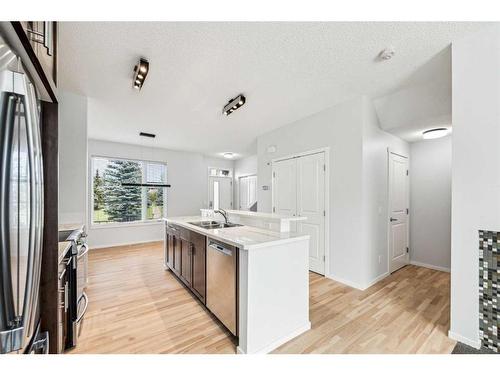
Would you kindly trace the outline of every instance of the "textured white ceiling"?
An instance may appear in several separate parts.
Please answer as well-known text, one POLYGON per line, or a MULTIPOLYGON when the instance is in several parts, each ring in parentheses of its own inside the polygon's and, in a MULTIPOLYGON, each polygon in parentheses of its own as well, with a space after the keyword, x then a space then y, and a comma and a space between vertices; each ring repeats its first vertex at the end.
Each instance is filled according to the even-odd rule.
POLYGON ((60 26, 60 52, 59 88, 89 96, 89 137, 121 142, 141 144, 140 131, 156 133, 155 146, 201 152, 214 155, 230 150, 243 156, 254 151, 256 136, 362 94, 377 98, 386 96, 411 86, 422 87, 432 81, 434 75, 418 73, 454 40, 487 25, 476 23, 254 23, 212 23, 62 22, 60 26), (152 66, 141 93, 132 89, 132 68, 140 56, 148 58, 152 66), (222 113, 222 108, 227 100, 241 93, 248 97, 245 106, 226 118, 222 113), (394 46, 396 54, 390 61, 378 61, 377 54, 387 46, 394 46))
POLYGON ((430 60, 417 69, 406 82, 402 82, 397 90, 374 99, 373 103, 378 115, 381 128, 398 136, 410 142, 422 140, 422 132, 437 127, 451 127, 452 123, 451 112, 452 107, 451 56, 451 47, 447 47, 436 55, 430 60))

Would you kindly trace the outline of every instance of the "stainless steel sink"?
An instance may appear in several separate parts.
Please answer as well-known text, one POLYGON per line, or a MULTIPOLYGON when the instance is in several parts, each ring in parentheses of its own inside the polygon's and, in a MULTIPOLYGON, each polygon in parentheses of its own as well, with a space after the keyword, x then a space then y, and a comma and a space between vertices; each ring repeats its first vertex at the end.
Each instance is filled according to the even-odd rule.
POLYGON ((243 225, 232 223, 228 223, 213 221, 202 221, 198 222, 190 222, 188 223, 205 229, 216 229, 227 228, 241 226, 243 225))

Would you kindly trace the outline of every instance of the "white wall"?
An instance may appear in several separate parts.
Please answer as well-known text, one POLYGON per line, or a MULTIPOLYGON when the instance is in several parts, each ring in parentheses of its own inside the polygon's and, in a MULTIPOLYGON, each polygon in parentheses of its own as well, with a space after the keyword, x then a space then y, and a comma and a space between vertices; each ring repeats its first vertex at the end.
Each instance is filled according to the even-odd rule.
MULTIPOLYGON (((257 166, 258 162, 257 155, 253 155, 245 158, 239 159, 234 162, 234 203, 233 205, 234 209, 238 209, 239 205, 239 177, 251 175, 257 175, 257 166)), ((259 183, 257 180, 257 184, 259 183)))
POLYGON ((369 97, 363 97, 363 139, 362 144, 363 160, 362 183, 362 215, 363 245, 366 252, 364 266, 364 278, 362 282, 363 288, 371 285, 389 272, 388 259, 388 155, 388 149, 401 155, 409 157, 410 152, 408 143, 399 138, 380 129, 376 112, 369 97))
POLYGON ((58 143, 59 151, 59 202, 58 213, 60 223, 85 223, 87 211, 87 166, 86 162, 87 158, 87 98, 64 91, 60 91, 58 96, 59 98, 59 139, 58 143))
POLYGON ((327 229, 330 234, 330 258, 326 273, 331 277, 350 285, 363 289, 372 281, 387 271, 387 261, 378 263, 379 253, 387 260, 387 227, 385 215, 387 208, 387 147, 399 148, 409 154, 407 143, 380 130, 371 101, 365 97, 359 97, 260 136, 257 141, 258 155, 258 211, 271 212, 272 200, 272 190, 262 190, 263 185, 272 186, 271 163, 273 159, 297 153, 326 147, 330 147, 330 204, 329 209, 330 225, 327 229), (276 145, 277 151, 271 154, 267 153, 267 146, 276 145))
POLYGON ((412 263, 442 270, 449 271, 451 259, 451 186, 452 140, 450 135, 439 139, 419 141, 411 144, 410 190, 411 194, 410 205, 411 209, 410 232, 410 257, 412 263))
MULTIPOLYGON (((211 158, 195 153, 169 150, 165 149, 110 142, 90 139, 88 148, 89 160, 89 171, 91 167, 90 162, 90 156, 104 156, 165 162, 167 166, 167 182, 173 186, 167 189, 167 216, 200 215, 199 208, 207 207, 208 197, 208 167, 216 167, 233 169, 234 162, 229 160, 211 158)), ((92 226, 89 221, 89 232, 88 241, 92 248, 134 243, 162 240, 162 223, 156 223, 120 224, 112 226, 92 226)), ((91 188, 92 177, 88 179, 89 192, 91 188)), ((91 209, 90 202, 87 210, 91 209)))
POLYGON ((478 262, 478 230, 482 229, 496 231, 500 231, 500 149, 498 145, 500 137, 500 27, 494 26, 486 30, 453 43, 452 48, 452 94, 453 143, 452 158, 452 240, 451 263, 451 320, 450 335, 466 343, 477 344, 479 339, 478 262))

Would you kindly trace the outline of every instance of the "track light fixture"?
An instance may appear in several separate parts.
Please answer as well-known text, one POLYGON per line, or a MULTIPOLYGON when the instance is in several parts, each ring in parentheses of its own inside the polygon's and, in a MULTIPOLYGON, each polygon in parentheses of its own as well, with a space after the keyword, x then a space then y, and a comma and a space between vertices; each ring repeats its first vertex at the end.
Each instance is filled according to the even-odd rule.
POLYGON ((246 100, 244 96, 240 94, 240 95, 232 99, 230 99, 228 103, 224 106, 223 111, 223 112, 226 116, 230 114, 234 111, 241 107, 241 106, 245 104, 246 100))
POLYGON ((139 63, 134 67, 133 86, 135 89, 140 90, 142 87, 149 71, 149 61, 143 58, 140 58, 139 63))

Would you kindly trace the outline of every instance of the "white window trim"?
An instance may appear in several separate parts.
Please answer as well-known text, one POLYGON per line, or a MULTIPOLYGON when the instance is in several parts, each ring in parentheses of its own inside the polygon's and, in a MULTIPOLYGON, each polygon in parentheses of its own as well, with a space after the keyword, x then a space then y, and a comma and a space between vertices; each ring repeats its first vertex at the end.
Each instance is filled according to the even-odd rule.
MULTIPOLYGON (((94 223, 94 216, 93 204, 94 200, 93 179, 93 162, 95 158, 98 158, 114 160, 121 160, 137 162, 142 162, 142 182, 145 183, 146 179, 145 172, 145 163, 150 163, 161 164, 165 166, 165 181, 168 181, 168 167, 167 162, 155 160, 143 160, 139 159, 118 157, 99 154, 89 155, 89 180, 88 184, 89 188, 89 198, 90 198, 88 206, 89 214, 89 229, 107 229, 111 228, 134 227, 156 225, 163 223, 163 218, 155 219, 147 219, 129 222, 94 223)), ((168 203, 168 188, 164 188, 164 198, 167 203, 163 208, 163 217, 167 217, 168 203)), ((143 214, 145 217, 144 206, 144 195, 143 198, 143 214)))

